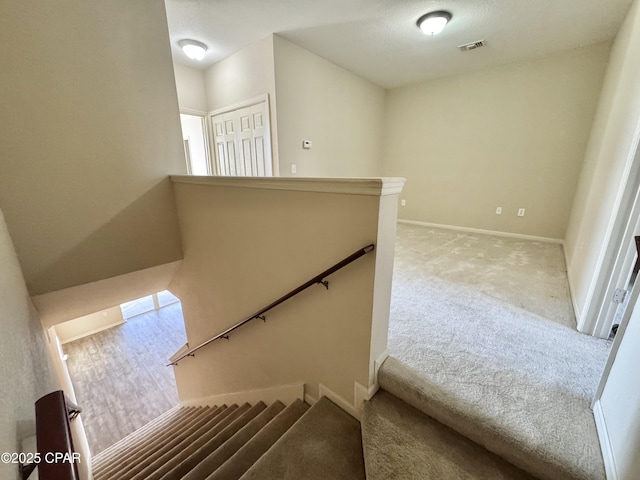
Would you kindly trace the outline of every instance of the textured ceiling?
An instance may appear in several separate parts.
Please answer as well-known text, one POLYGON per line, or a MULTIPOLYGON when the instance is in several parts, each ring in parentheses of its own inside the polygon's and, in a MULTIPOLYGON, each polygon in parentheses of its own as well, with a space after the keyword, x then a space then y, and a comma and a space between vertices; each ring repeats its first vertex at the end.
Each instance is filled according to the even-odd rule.
POLYGON ((247 45, 275 33, 381 86, 389 88, 570 49, 609 39, 615 36, 633 0, 341 0, 165 0, 174 60, 198 68, 205 68, 223 59, 247 45), (433 37, 424 36, 414 23, 422 14, 439 9, 449 10, 454 16, 441 35, 433 37), (187 38, 198 40, 208 45, 209 49, 203 63, 188 60, 176 45, 178 41, 187 38), (481 39, 486 41, 485 47, 469 52, 460 52, 456 46, 481 39))

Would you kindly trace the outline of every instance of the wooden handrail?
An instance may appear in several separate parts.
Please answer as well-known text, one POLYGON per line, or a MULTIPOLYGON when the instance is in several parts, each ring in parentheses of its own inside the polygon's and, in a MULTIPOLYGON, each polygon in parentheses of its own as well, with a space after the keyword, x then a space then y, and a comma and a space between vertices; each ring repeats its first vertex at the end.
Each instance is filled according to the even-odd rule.
POLYGON ((80 456, 74 450, 70 427, 69 415, 63 390, 59 390, 51 393, 37 400, 35 404, 37 447, 39 457, 38 466, 38 479, 43 480, 79 480, 77 464, 80 456))
POLYGON ((166 365, 168 366, 175 365, 183 359, 189 356, 194 356, 195 352, 216 340, 223 338, 228 339, 229 334, 240 327, 254 320, 258 319, 265 320, 264 314, 268 311, 272 309, 303 291, 313 285, 318 284, 324 285, 328 290, 328 283, 325 278, 349 264, 364 255, 374 250, 374 244, 369 244, 334 265, 265 307, 264 307, 249 317, 184 353, 174 360, 166 365))

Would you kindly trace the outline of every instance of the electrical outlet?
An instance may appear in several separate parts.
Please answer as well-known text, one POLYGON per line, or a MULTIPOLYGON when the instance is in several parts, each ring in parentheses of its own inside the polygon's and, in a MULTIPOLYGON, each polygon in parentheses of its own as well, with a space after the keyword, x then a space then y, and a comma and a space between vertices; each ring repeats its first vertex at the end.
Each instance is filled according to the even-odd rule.
POLYGON ((518 217, 524 217, 525 215, 525 209, 523 208, 519 208, 517 214, 518 217))
POLYGON ((292 174, 296 174, 297 172, 297 168, 296 164, 291 164, 291 172, 292 174))
POLYGON ((502 207, 496 207, 496 215, 501 215, 502 213, 502 207))
POLYGON ((401 206, 404 206, 402 207, 406 206, 406 201, 407 200, 403 199, 401 201, 401 206))

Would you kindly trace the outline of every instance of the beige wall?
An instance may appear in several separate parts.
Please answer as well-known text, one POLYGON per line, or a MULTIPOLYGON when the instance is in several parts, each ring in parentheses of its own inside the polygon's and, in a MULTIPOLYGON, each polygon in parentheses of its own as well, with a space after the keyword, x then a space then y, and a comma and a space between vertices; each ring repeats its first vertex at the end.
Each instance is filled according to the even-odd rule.
POLYGON ((181 262, 178 261, 114 277, 32 297, 34 303, 44 325, 49 327, 90 314, 167 289, 181 262))
POLYGON ((54 328, 59 339, 62 344, 67 343, 72 341, 124 323, 124 320, 120 306, 116 306, 101 311, 58 324, 54 328))
POLYGON ((565 241, 568 265, 568 272, 579 322, 584 321, 596 283, 601 276, 602 261, 616 216, 620 190, 625 184, 627 175, 637 147, 640 123, 640 38, 640 4, 636 1, 619 32, 612 50, 611 57, 581 176, 565 241))
POLYGON ((273 35, 269 35, 263 39, 244 48, 209 68, 205 74, 205 82, 208 101, 208 110, 212 111, 226 108, 264 94, 269 94, 271 137, 274 171, 278 172, 278 132, 273 43, 273 35))
POLYGON ((205 84, 205 75, 204 71, 180 64, 174 62, 173 66, 174 70, 178 102, 180 109, 204 112, 208 112, 208 102, 205 84))
POLYGON ((387 95, 383 175, 404 175, 408 180, 402 197, 408 204, 400 209, 399 216, 403 219, 559 239, 564 237, 579 173, 607 61, 610 45, 605 43, 531 60, 390 90, 387 95), (526 208, 526 217, 516 217, 517 208, 526 208), (504 208, 501 216, 494 214, 497 206, 504 208))
POLYGON ((164 4, 157 0, 70 1, 7 0, 0 3, 1 58, 0 89, 1 118, 4 128, 0 129, 0 200, 31 295, 89 282, 180 259, 182 254, 171 185, 166 175, 186 172, 164 4))
POLYGON ((384 89, 276 35, 274 35, 274 46, 279 136, 280 176, 292 176, 291 165, 296 164, 298 176, 338 177, 355 176, 376 176, 381 174, 382 148, 385 96, 384 89), (314 143, 310 150, 302 149, 302 140, 309 140, 314 143))
POLYGON ((394 237, 397 193, 380 197, 380 180, 350 181, 301 179, 307 191, 295 191, 296 179, 238 180, 212 177, 205 180, 176 178, 175 189, 186 257, 171 286, 182 302, 189 345, 195 346, 243 319, 369 243, 378 243, 376 253, 367 255, 329 278, 329 291, 316 285, 268 314, 266 323, 258 322, 244 327, 225 341, 219 341, 198 352, 194 358, 186 358, 174 369, 181 400, 192 400, 219 394, 274 387, 300 382, 307 383, 307 393, 317 399, 321 382, 353 405, 355 381, 367 388, 373 380, 372 362, 386 346, 386 333, 372 327, 372 317, 381 322, 388 321, 393 243, 385 240, 394 237), (351 193, 329 193, 336 183, 339 188, 346 185, 351 193), (375 185, 376 191, 357 190, 362 185, 375 185), (378 288, 375 306, 373 297, 374 281, 378 288), (183 182, 207 181, 202 185, 183 182), (386 205, 381 216, 381 204, 386 205), (376 275, 390 277, 381 280, 376 275))
MULTIPOLYGON (((29 298, 22 273, 1 210, 0 213, 0 322, 2 333, 0 337, 0 381, 2 385, 2 393, 0 397, 0 452, 20 452, 20 441, 23 437, 35 434, 35 409, 34 402, 40 397, 58 388, 47 353, 47 342, 37 314, 29 298)), ((18 468, 16 464, 0 463, 0 477, 4 479, 17 479, 18 468)))
MULTIPOLYGON (((47 330, 49 353, 58 383, 69 400, 76 404, 78 404, 74 389, 61 346, 60 340, 57 335, 55 327, 52 327, 47 330)), ((92 480, 91 473, 92 469, 91 462, 91 453, 83 423, 82 414, 70 423, 70 427, 75 451, 81 454, 81 461, 78 468, 80 480, 92 480)))

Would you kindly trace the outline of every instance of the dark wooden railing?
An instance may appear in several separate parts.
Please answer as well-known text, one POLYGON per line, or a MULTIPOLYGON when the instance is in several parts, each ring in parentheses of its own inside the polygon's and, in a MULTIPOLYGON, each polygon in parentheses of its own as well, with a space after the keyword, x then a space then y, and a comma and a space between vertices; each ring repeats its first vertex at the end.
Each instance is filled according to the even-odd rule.
POLYGON ((278 299, 270 304, 264 307, 249 317, 184 353, 171 362, 167 366, 175 365, 183 359, 189 356, 194 356, 195 352, 216 340, 229 338, 229 334, 244 325, 256 319, 266 320, 265 313, 286 301, 313 285, 320 284, 324 286, 328 289, 328 283, 325 279, 330 275, 356 260, 366 254, 374 250, 374 245, 370 244, 360 249, 344 259, 278 299))
POLYGON ((68 407, 63 391, 59 390, 44 396, 35 402, 35 408, 37 445, 36 462, 26 465, 20 465, 21 478, 27 479, 37 464, 38 472, 38 479, 43 480, 79 480, 77 465, 80 457, 74 450, 70 427, 70 415, 77 415, 81 410, 75 405, 68 407))

